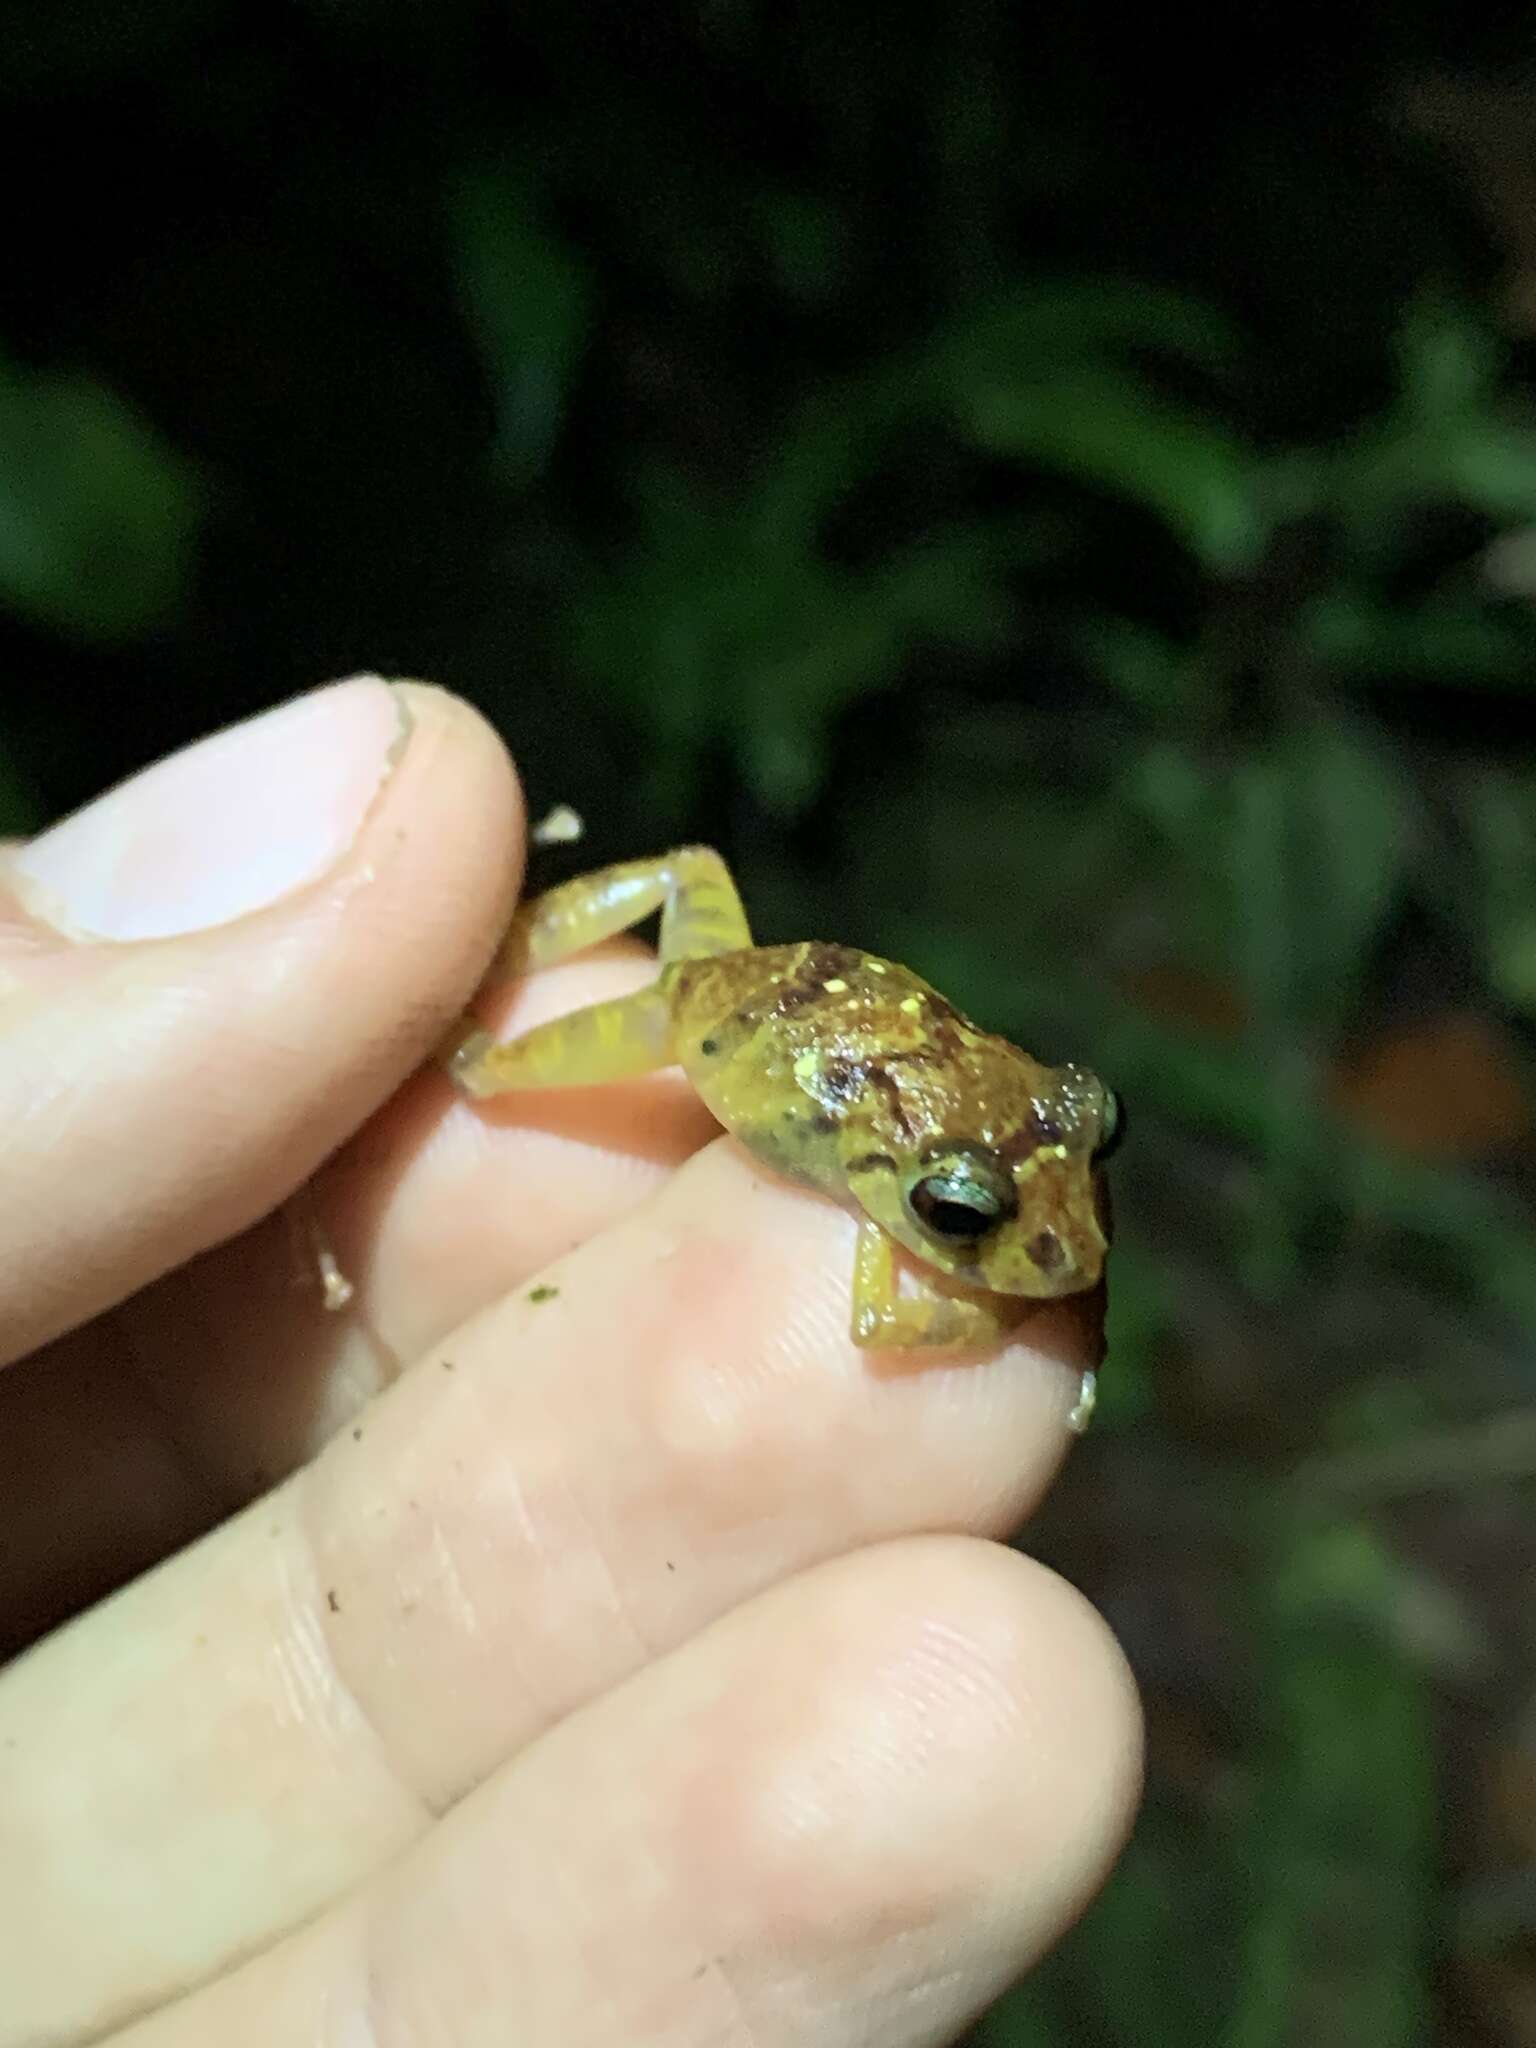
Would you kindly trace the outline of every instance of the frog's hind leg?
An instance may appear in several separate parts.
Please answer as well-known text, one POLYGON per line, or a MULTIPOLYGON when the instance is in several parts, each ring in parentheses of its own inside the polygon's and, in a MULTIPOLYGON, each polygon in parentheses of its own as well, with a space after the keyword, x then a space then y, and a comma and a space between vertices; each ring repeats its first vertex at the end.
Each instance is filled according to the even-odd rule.
MULTIPOLYGON (((662 913, 660 948, 662 965, 751 946, 750 933, 735 886, 723 861, 712 849, 690 846, 650 860, 621 863, 564 884, 525 904, 514 921, 500 957, 504 971, 550 965, 639 923, 659 908, 662 913)), ((652 986, 549 1022, 516 1039, 499 1044, 477 1026, 462 1030, 447 1046, 444 1059, 454 1080, 478 1097, 517 1088, 584 1085, 636 1075, 673 1062, 671 1004, 662 987, 652 986)))
POLYGON ((589 1085, 639 1075, 673 1063, 670 1004, 658 988, 650 987, 555 1018, 511 1040, 497 1042, 484 1029, 471 1028, 448 1050, 446 1062, 451 1076, 467 1093, 481 1097, 516 1089, 589 1085))

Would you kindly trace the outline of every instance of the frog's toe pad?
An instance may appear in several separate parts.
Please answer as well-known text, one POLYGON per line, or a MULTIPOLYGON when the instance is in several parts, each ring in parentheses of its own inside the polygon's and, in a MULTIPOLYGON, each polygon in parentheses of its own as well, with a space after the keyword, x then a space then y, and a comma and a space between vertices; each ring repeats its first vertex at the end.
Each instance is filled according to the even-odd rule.
POLYGON ((455 1084, 471 1096, 483 1096, 494 1091, 494 1081, 486 1065, 486 1057, 496 1042, 488 1031, 476 1030, 445 1047, 441 1057, 441 1063, 455 1084))
POLYGON ((1082 1374, 1077 1400, 1067 1419, 1069 1428, 1075 1436, 1084 1434, 1090 1425, 1097 1403, 1097 1373, 1090 1369, 1082 1374))

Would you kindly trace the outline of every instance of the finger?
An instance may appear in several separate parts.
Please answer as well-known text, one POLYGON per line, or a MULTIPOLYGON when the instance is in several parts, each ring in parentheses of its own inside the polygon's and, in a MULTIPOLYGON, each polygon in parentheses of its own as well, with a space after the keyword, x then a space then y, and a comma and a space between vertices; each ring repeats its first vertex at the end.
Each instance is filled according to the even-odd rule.
MULTIPOLYGON (((670 1069, 639 1080, 470 1101, 438 1073, 424 1073, 340 1156, 324 1177, 323 1204, 339 1240, 354 1245, 359 1301, 358 1334, 374 1333, 395 1357, 414 1358, 464 1321, 640 1205, 694 1152, 719 1135, 719 1127, 681 1071, 670 1069)), ((628 993, 655 980, 656 957, 634 942, 619 942, 489 993, 476 1007, 498 1037, 514 1037, 553 1017, 628 993)))
POLYGON ((472 989, 507 914, 515 878, 518 814, 510 763, 488 728, 466 707, 438 692, 362 679, 320 692, 160 764, 8 859, 0 883, 0 970, 4 975, 6 1061, 0 1073, 0 1124, 8 1134, 0 1213, 7 1285, 0 1313, 0 1359, 12 1358, 99 1311, 272 1208, 396 1087, 472 989))
MULTIPOLYGON (((846 1337, 853 1222, 823 1202, 767 1179, 727 1140, 693 1159, 654 1200, 550 1271, 545 1283, 485 1312, 410 1372, 285 1489, 27 1657, 0 1681, 0 1736, 32 1759, 22 1813, 0 1813, 24 1887, 0 1909, 0 1934, 22 1957, 65 1924, 94 1962, 78 1969, 83 1998, 98 1971, 160 1986, 175 1975, 161 1916, 196 1870, 218 1869, 199 1894, 200 1926, 214 1956, 238 1953, 314 1913, 401 1848, 421 1826, 549 1727, 769 1584, 843 1550, 924 1528, 997 1532, 1013 1526, 1061 1458, 1085 1333, 1071 1304, 1050 1304, 1021 1340, 984 1362, 922 1362, 883 1372, 846 1337), (131 1895, 81 1902, 77 1872, 135 1873, 131 1895)), ((0 1776, 0 1802, 24 1796, 0 1776)))
MULTIPOLYGON (((418 685, 394 692, 374 680, 324 690, 277 715, 285 741, 261 721, 207 743, 233 796, 227 830, 211 818, 194 751, 148 776, 149 824, 123 793, 62 828, 68 861, 48 835, 23 851, 37 873, 4 870, 0 938, 6 1056, 0 1075, 8 1157, 0 1188, 0 1245, 4 1245, 0 1357, 19 1351, 273 1206, 399 1081, 466 997, 499 935, 516 870, 520 809, 505 750, 469 707, 418 685), (171 914, 175 863, 247 866, 275 885, 258 842, 239 864, 241 807, 261 810, 254 830, 327 852, 307 813, 324 807, 322 756, 340 780, 329 796, 332 826, 362 793, 362 823, 325 872, 265 909, 183 937, 109 942, 66 938, 21 909, 21 891, 62 919, 64 894, 101 924, 171 914), (376 749, 368 776, 353 773, 370 737, 376 749), (126 876, 140 885, 118 902, 110 890, 126 876)), ((0 1373, 0 1498, 5 1504, 5 1554, 0 1576, 0 1655, 226 1511, 219 1475, 200 1468, 174 1408, 158 1410, 122 1336, 96 1324, 0 1373)), ((221 1306, 225 1322, 260 1321, 261 1300, 236 1294, 221 1306)), ((203 881, 190 907, 209 915, 211 883, 203 881)), ((178 1339, 184 1357, 199 1341, 190 1327, 178 1339)))
MULTIPOLYGON (((222 1500, 247 1498, 317 1453, 335 1429, 411 1360, 462 1322, 642 1203, 687 1156, 720 1130, 679 1073, 659 1074, 634 1083, 509 1098, 488 1107, 469 1102, 430 1066, 416 1074, 323 1171, 315 1208, 355 1295, 341 1317, 318 1313, 312 1250, 295 1232, 292 1214, 277 1214, 125 1305, 122 1332, 161 1407, 176 1414, 178 1442, 222 1500)), ((482 1012, 508 1034, 654 979, 655 958, 628 945, 542 973, 482 1003, 482 1012)))
MULTIPOLYGON (((12 1368, 0 1380, 0 1486, 5 1486, 7 1569, 0 1577, 0 1656, 19 1648, 289 1475, 432 1340, 643 1199, 717 1127, 679 1076, 525 1101, 520 1117, 477 1115, 430 1066, 415 1074, 326 1170, 317 1216, 356 1293, 346 1314, 328 1315, 320 1304, 314 1241, 290 1206, 143 1291, 113 1313, 12 1368)), ((654 961, 632 946, 494 993, 485 1010, 513 1028, 653 977, 654 961)))
POLYGON ((1140 1784, 1139 1719, 1130 1678, 1104 1627, 1076 1595, 1044 1570, 989 1545, 933 1539, 866 1550, 766 1594, 555 1731, 463 1806, 368 1891, 244 1969, 131 2033, 133 2048, 183 2048, 183 2043, 415 2039, 424 2028, 450 2048, 499 2048, 511 2023, 525 2048, 739 2039, 774 2048, 836 2048, 874 2040, 893 2048, 946 2042, 1071 1923, 1123 1841, 1140 1784))

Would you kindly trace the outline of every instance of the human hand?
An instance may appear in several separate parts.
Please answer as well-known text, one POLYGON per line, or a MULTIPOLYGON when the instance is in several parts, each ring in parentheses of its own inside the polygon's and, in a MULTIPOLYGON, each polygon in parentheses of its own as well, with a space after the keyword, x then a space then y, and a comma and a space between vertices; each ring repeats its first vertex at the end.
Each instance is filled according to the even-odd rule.
MULTIPOLYGON (((783 2048, 943 2043, 1062 1931, 1101 1878, 1128 1825, 1140 1764, 1131 1681, 1104 1627, 1070 1588, 998 1544, 1050 1482, 1091 1339, 1076 1303, 1053 1305, 991 1361, 879 1368, 846 1338, 851 1218, 757 1170, 674 1078, 472 1106, 422 1061, 469 996, 506 921, 520 867, 522 812, 506 755, 475 714, 437 691, 356 681, 177 757, 0 867, 0 1389, 0 1643, 22 1654, 0 1674, 0 2046, 421 2043, 566 2048, 746 2041, 783 2048), (314 1200, 357 1298, 328 1317, 288 1200, 318 1171, 314 1200)), ((494 1023, 513 1028, 645 980, 640 950, 615 946, 508 990, 494 1023)))

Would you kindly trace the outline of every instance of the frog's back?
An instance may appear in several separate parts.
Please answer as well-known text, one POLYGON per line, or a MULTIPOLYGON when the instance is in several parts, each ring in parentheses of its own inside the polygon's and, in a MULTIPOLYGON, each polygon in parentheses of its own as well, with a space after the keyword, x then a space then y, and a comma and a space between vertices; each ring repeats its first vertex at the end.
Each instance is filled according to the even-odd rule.
POLYGON ((925 1039, 936 1024, 970 1033, 965 1019, 909 969, 849 947, 813 941, 727 953, 679 963, 666 971, 672 1002, 677 1057, 704 1100, 723 1125, 783 1174, 844 1197, 848 1146, 864 1134, 872 1146, 887 1143, 886 1119, 900 1104, 888 1062, 925 1039))

